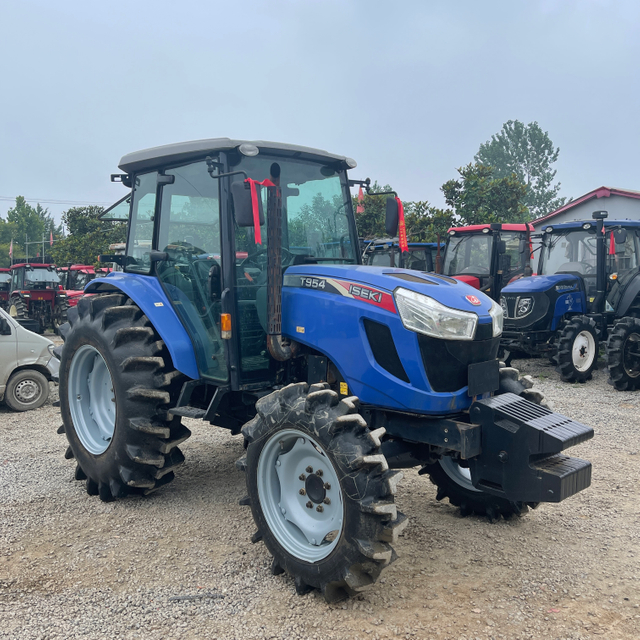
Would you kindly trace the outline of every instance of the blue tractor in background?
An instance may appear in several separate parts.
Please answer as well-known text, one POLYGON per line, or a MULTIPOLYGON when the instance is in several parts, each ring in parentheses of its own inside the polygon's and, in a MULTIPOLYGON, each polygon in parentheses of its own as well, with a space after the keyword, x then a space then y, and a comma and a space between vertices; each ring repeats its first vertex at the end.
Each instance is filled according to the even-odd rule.
POLYGON ((584 382, 590 379, 597 364, 600 343, 606 341, 606 357, 611 383, 619 390, 640 389, 640 221, 622 220, 607 220, 607 211, 595 211, 592 220, 569 222, 542 227, 542 244, 537 276, 519 279, 503 289, 501 303, 504 314, 504 328, 502 346, 506 351, 522 351, 529 354, 546 354, 557 366, 563 380, 571 382, 584 382))
POLYGON ((427 242, 408 242, 408 252, 401 252, 397 239, 377 239, 366 242, 362 257, 362 262, 367 265, 400 267, 418 271, 437 272, 440 258, 444 253, 445 243, 427 242))
MULTIPOLYGON (((181 418, 196 418, 243 435, 246 450, 237 467, 246 473, 247 495, 240 502, 250 506, 257 528, 253 541, 263 540, 273 556, 272 572, 292 575, 299 594, 317 587, 330 602, 365 589, 395 557, 392 546, 407 522, 393 501, 402 468, 418 467, 438 485, 438 498, 447 497, 464 512, 510 517, 544 501, 559 502, 590 485, 591 463, 562 454, 565 449, 591 438, 594 430, 539 405, 540 395, 513 369, 500 367, 496 357, 502 330, 502 307, 485 295, 452 278, 391 267, 362 266, 350 192, 352 159, 315 149, 271 142, 246 142, 222 138, 170 145, 125 155, 116 179, 132 189, 131 198, 105 213, 106 219, 129 219, 125 255, 101 256, 102 261, 119 263, 124 270, 92 281, 61 329, 60 401, 68 458, 76 459, 76 478, 85 481, 87 492, 109 502, 132 493, 149 493, 170 482, 184 458, 178 445, 191 435, 181 418)), ((387 207, 387 233, 397 234, 398 214, 393 201, 387 207)))

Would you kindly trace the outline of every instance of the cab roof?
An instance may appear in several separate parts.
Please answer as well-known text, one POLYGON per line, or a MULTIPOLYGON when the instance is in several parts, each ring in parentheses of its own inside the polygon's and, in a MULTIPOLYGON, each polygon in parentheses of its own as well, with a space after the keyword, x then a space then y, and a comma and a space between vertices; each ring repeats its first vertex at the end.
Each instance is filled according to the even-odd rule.
POLYGON ((70 265, 72 266, 58 267, 56 270, 64 272, 69 271, 80 271, 94 273, 95 269, 93 265, 70 265))
POLYGON ((22 267, 41 268, 55 268, 55 265, 46 263, 45 264, 39 263, 20 263, 11 265, 10 269, 14 269, 22 267))
POLYGON ((3 273, 10 272, 10 268, 0 268, 0 273, 3 273))
POLYGON ((277 142, 240 140, 227 138, 213 138, 165 145, 133 152, 123 156, 119 164, 119 168, 127 173, 136 173, 156 168, 164 165, 186 163, 203 157, 210 153, 221 151, 237 149, 241 144, 249 144, 276 155, 319 161, 344 163, 348 168, 353 168, 357 165, 353 160, 344 156, 329 153, 323 150, 277 142))
MULTIPOLYGON (((457 233, 470 233, 487 229, 491 230, 491 224, 483 224, 479 225, 472 225, 460 227, 451 227, 448 231, 448 233, 454 232, 457 233)), ((513 224, 501 224, 501 229, 505 231, 519 231, 524 232, 528 230, 532 232, 535 230, 531 223, 521 223, 513 224)))
MULTIPOLYGON (((566 222, 557 224, 550 224, 544 225, 540 230, 544 232, 547 228, 551 228, 554 230, 565 230, 580 229, 585 224, 590 224, 595 228, 597 220, 591 219, 586 219, 588 220, 566 222)), ((605 219, 604 224, 605 228, 620 227, 624 227, 638 229, 640 228, 640 220, 620 219, 605 219)))

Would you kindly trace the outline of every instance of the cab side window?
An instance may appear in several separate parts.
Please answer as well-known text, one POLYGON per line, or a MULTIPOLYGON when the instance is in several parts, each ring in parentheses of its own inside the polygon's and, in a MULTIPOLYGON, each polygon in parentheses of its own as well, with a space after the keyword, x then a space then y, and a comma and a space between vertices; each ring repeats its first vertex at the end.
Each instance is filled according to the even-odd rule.
POLYGON ((147 174, 137 175, 135 179, 131 217, 131 222, 126 254, 128 258, 127 262, 126 271, 144 274, 149 274, 151 266, 150 253, 152 246, 156 198, 157 172, 152 172, 147 174))

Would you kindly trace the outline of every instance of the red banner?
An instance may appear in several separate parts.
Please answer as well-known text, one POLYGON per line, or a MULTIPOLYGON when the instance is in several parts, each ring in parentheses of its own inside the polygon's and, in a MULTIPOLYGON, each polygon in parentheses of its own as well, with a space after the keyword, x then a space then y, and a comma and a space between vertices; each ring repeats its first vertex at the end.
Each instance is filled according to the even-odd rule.
POLYGON ((356 210, 356 214, 360 214, 364 213, 364 197, 363 193, 362 186, 360 186, 358 196, 358 204, 356 210))
POLYGON ((615 246, 614 233, 613 230, 610 234, 609 253, 609 255, 615 255, 615 246))
POLYGON ((249 183, 251 192, 252 207, 254 226, 254 236, 256 244, 262 244, 261 237, 259 206, 256 185, 271 187, 277 186, 270 180, 266 179, 261 182, 248 178, 244 181, 249 183))
POLYGON ((409 251, 408 247, 405 221, 404 216, 404 212, 402 203, 400 199, 396 197, 398 207, 399 225, 398 223, 399 245, 401 252, 407 252, 409 251))

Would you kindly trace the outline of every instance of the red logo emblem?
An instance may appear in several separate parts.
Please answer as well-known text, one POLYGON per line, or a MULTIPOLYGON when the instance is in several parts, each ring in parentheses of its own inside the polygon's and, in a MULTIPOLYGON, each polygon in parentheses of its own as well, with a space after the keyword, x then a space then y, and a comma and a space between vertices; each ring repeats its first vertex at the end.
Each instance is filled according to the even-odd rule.
POLYGON ((466 295, 465 297, 467 301, 468 301, 473 305, 477 306, 481 305, 481 300, 477 297, 474 295, 466 295))

